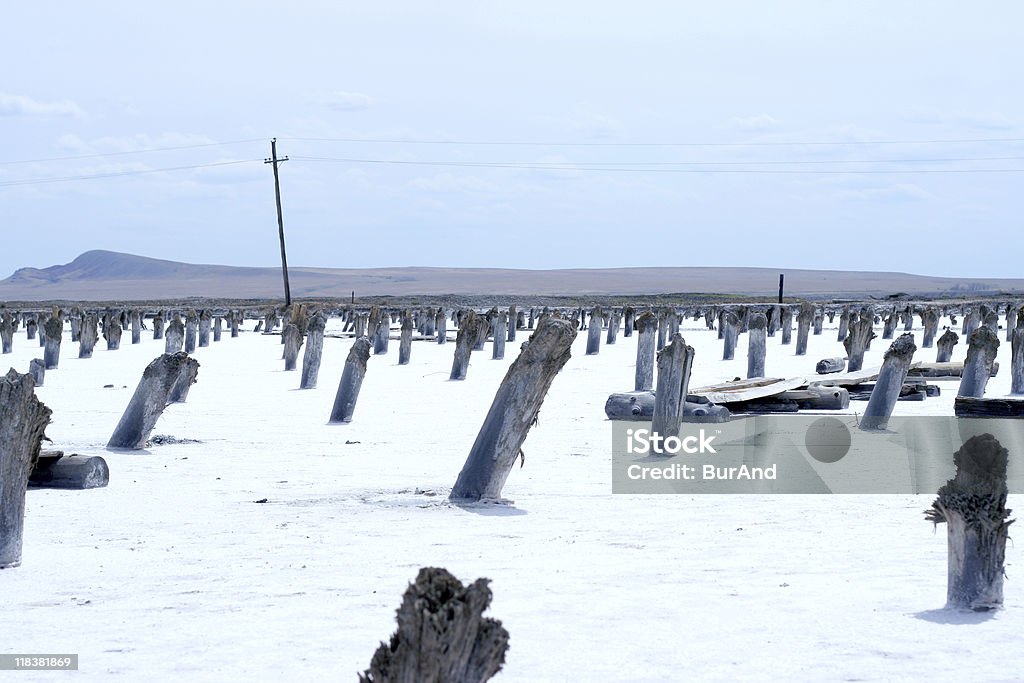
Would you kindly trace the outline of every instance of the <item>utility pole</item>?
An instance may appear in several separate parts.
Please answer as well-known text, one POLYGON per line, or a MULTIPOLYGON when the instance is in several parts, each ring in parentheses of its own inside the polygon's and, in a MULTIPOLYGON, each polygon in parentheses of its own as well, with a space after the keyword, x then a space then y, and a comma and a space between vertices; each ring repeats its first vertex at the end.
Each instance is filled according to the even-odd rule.
POLYGON ((282 268, 285 297, 285 305, 290 307, 291 303, 290 289, 286 253, 283 220, 278 168, 279 164, 288 160, 287 156, 279 159, 277 156, 276 145, 276 138, 271 140, 271 146, 272 156, 264 161, 264 163, 273 165, 276 204, 280 243, 282 268))
MULTIPOLYGON (((780 273, 779 278, 779 282, 778 303, 783 303, 784 287, 784 274, 780 273)), ((282 251, 283 249, 283 232, 282 234, 282 251)))

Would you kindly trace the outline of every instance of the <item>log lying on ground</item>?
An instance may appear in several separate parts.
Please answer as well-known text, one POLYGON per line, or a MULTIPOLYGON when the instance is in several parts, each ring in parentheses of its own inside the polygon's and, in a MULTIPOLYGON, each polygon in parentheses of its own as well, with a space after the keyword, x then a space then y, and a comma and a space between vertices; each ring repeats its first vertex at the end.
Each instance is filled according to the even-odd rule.
POLYGON ((132 398, 107 444, 108 448, 137 450, 144 448, 160 416, 171 400, 171 394, 183 374, 189 374, 191 367, 197 372, 199 363, 183 352, 172 354, 165 354, 157 358, 147 366, 132 398))
POLYGON ((406 590, 401 607, 397 611, 398 628, 387 643, 381 643, 372 658, 369 669, 359 675, 360 683, 484 683, 501 670, 508 648, 509 634, 500 621, 482 616, 493 598, 486 579, 479 579, 467 587, 445 569, 427 567, 420 570, 415 582, 406 590))
POLYGON ((986 326, 980 326, 969 336, 969 346, 966 359, 964 363, 963 374, 957 396, 982 397, 988 381, 992 374, 993 365, 997 354, 1000 342, 996 333, 986 326))
POLYGON ((450 499, 456 501, 478 501, 482 499, 497 499, 516 459, 520 456, 522 446, 554 378, 569 359, 571 345, 576 336, 576 330, 572 322, 548 317, 538 324, 537 329, 525 344, 518 358, 512 363, 496 394, 464 466, 450 494, 450 499))
POLYGON ((48 319, 43 327, 45 340, 44 351, 44 362, 47 370, 55 369, 58 367, 60 350, 63 332, 63 321, 58 317, 55 316, 48 319))
POLYGON ((653 389, 653 373, 655 357, 655 335, 658 325, 657 317, 652 312, 645 312, 636 317, 635 324, 638 332, 637 353, 635 368, 635 383, 634 390, 639 391, 653 389))
MULTIPOLYGON (((606 415, 610 420, 626 420, 649 421, 653 419, 656 396, 655 391, 635 391, 610 394, 604 407, 606 415)), ((729 420, 731 414, 728 408, 713 403, 703 396, 690 394, 686 398, 683 411, 683 422, 724 422, 729 420)))
POLYGON ((329 422, 334 423, 347 423, 351 422, 363 380, 365 376, 370 352, 371 343, 368 337, 359 337, 354 341, 347 358, 330 417, 329 422))
POLYGON ((954 415, 960 417, 1024 418, 1024 400, 1019 399, 995 398, 980 398, 959 396, 954 399, 954 415))
POLYGON ((846 357, 832 357, 834 358, 821 359, 816 365, 816 374, 830 374, 844 371, 846 363, 846 357))
POLYGON ((675 331, 669 344, 658 352, 658 376, 652 428, 654 432, 664 436, 673 436, 678 434, 683 415, 685 398, 688 392, 694 354, 694 349, 686 344, 682 336, 675 331))
MULTIPOLYGON (((915 362, 909 372, 909 376, 913 377, 937 379, 953 379, 962 377, 964 366, 963 362, 955 362, 951 361, 942 363, 930 362, 915 362)), ((1000 365, 998 362, 994 362, 991 367, 991 377, 997 376, 1000 365)))
POLYGON ((29 487, 60 489, 81 490, 105 487, 109 482, 109 468, 103 457, 95 456, 72 455, 54 458, 41 458, 29 477, 29 487))
POLYGON ((25 497, 29 476, 37 458, 45 429, 50 419, 51 411, 39 401, 34 392, 34 381, 31 375, 21 375, 11 369, 6 376, 0 378, 0 569, 20 566, 22 556, 25 497))
POLYGON ((297 366, 297 360, 299 351, 303 343, 303 336, 298 326, 292 323, 288 323, 283 329, 282 334, 284 341, 284 351, 285 371, 294 371, 297 366))
POLYGON ((991 433, 970 437, 954 455, 956 475, 939 489, 937 498, 925 515, 929 522, 947 524, 948 567, 946 608, 979 611, 1001 608, 1003 602, 1003 586, 1005 550, 1009 527, 1013 520, 1008 520, 1010 510, 1006 509, 1008 452, 991 433))
POLYGON ((896 340, 885 353, 882 367, 859 425, 861 429, 885 429, 900 394, 908 373, 916 347, 912 334, 905 333, 896 340))
POLYGON ((300 389, 312 389, 317 386, 318 376, 321 360, 326 319, 322 314, 316 314, 309 321, 307 331, 307 337, 303 361, 303 366, 300 383, 300 389))

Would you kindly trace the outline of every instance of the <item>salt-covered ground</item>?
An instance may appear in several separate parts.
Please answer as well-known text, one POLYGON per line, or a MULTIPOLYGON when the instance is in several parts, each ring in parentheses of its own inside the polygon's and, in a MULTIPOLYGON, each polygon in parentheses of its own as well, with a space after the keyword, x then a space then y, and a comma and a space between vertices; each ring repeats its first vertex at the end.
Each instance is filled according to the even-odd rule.
MULTIPOLYGON (((508 345, 506 361, 491 361, 491 349, 474 353, 466 381, 447 381, 454 345, 414 342, 410 366, 397 366, 397 340, 386 356, 372 357, 352 425, 326 425, 350 339, 327 338, 318 390, 298 391, 299 373, 284 372, 279 337, 245 333, 196 351, 202 369, 186 403, 169 407, 154 432, 202 443, 154 446, 142 452, 107 452, 104 447, 145 367, 164 347, 145 332, 143 344, 108 353, 101 339, 93 359, 80 360, 67 332, 59 370, 50 371, 38 395, 53 410, 52 447, 106 457, 112 471, 109 488, 86 491, 32 490, 28 494, 23 565, 0 573, 0 653, 79 653, 81 680, 352 680, 395 627, 394 610, 420 566, 444 566, 465 581, 488 576, 495 594, 491 610, 512 635, 502 681, 818 680, 1021 680, 1024 658, 1018 648, 1024 628, 1024 583, 1020 581, 1021 549, 1008 545, 1005 610, 981 615, 945 612, 946 540, 921 517, 932 496, 628 496, 611 494, 611 427, 602 410, 609 392, 632 390, 636 336, 585 357, 585 334, 578 335, 571 359, 556 379, 524 448, 526 466, 514 468, 503 493, 514 505, 459 508, 445 501, 518 343, 508 345)), ((700 323, 686 321, 681 332, 697 352, 691 387, 746 375, 746 335, 740 335, 735 361, 721 361, 720 341, 700 323)), ((769 376, 810 375, 819 358, 844 354, 833 324, 812 339, 805 358, 769 337, 769 376)), ((942 397, 897 404, 896 414, 951 414, 956 382, 945 382, 942 397)), ((42 350, 18 331, 13 354, 0 360, 23 372, 42 350)), ((1009 344, 1003 343, 999 356, 1004 369, 989 385, 989 396, 1008 393, 1009 344)), ((878 365, 888 343, 876 339, 864 366, 878 365)), ((18 674, 18 680, 65 680, 67 672, 18 674)), ((933 361, 933 348, 916 356, 933 361)), ((966 355, 962 340, 953 359, 966 355)))

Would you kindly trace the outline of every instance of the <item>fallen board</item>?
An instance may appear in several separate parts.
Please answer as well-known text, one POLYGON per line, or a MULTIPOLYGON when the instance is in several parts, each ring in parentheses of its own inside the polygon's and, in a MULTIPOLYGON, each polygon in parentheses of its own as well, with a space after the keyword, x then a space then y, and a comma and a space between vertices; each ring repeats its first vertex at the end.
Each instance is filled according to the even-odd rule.
POLYGON ((1012 418, 1024 418, 1024 399, 956 397, 954 404, 954 412, 957 417, 989 417, 1012 418))
MULTIPOLYGON (((820 386, 839 386, 848 387, 877 380, 881 367, 875 367, 852 372, 832 375, 815 380, 810 384, 820 386)), ((916 362, 911 365, 911 370, 921 364, 920 363, 916 362)))
POLYGON ((693 389, 689 393, 703 396, 713 403, 718 404, 725 404, 750 401, 774 396, 783 392, 796 389, 808 385, 804 378, 759 378, 730 382, 693 389))
MULTIPOLYGON (((908 372, 908 376, 913 376, 924 377, 932 379, 940 379, 944 378, 955 379, 962 377, 963 369, 963 362, 922 362, 920 363, 915 363, 908 372)), ((995 378, 999 369, 999 362, 993 362, 990 376, 995 378)))

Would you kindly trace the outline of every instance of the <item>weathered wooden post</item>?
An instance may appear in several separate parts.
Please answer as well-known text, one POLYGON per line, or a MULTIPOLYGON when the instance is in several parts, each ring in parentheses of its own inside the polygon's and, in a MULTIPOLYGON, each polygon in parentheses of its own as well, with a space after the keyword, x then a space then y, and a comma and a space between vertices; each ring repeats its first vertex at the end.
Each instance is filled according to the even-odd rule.
POLYGON ((998 335, 998 314, 994 311, 989 311, 984 315, 982 324, 998 335))
POLYGON ((63 322, 59 316, 54 316, 49 318, 43 326, 45 342, 44 349, 44 359, 46 370, 56 369, 58 367, 60 350, 63 332, 63 322))
POLYGON ((191 365, 196 373, 200 364, 182 351, 171 354, 165 354, 154 359, 145 369, 136 390, 107 445, 108 448, 137 450, 144 448, 162 412, 172 402, 171 397, 172 391, 181 378, 183 369, 191 365))
POLYGON ((904 332, 911 332, 913 328, 913 324, 914 310, 912 306, 907 306, 902 315, 902 317, 904 324, 904 332))
POLYGON ((447 322, 447 318, 444 312, 443 308, 439 308, 435 317, 436 340, 438 344, 445 344, 447 340, 447 330, 446 326, 447 322))
POLYGON ((1006 341, 1012 341, 1017 324, 1019 308, 1015 303, 1008 303, 1005 315, 1006 333, 1006 341))
POLYGON ((766 317, 768 322, 767 331, 767 337, 774 337, 779 326, 779 322, 781 314, 779 306, 773 305, 766 310, 766 317))
POLYGON ((870 340, 875 337, 873 330, 873 319, 869 313, 864 313, 855 320, 849 323, 849 333, 843 344, 848 356, 847 371, 852 372, 862 369, 864 354, 870 340))
POLYGON ((300 383, 300 389, 314 389, 317 385, 319 368, 321 361, 326 317, 318 313, 311 317, 308 324, 305 350, 303 360, 303 366, 300 383))
POLYGON ((982 318, 980 311, 976 308, 972 306, 967 309, 963 322, 962 332, 965 337, 969 339, 974 330, 981 326, 982 318))
POLYGON ((813 335, 818 336, 822 334, 823 330, 823 326, 824 316, 822 310, 819 309, 815 311, 813 321, 813 335))
POLYGON ((404 316, 401 328, 399 355, 398 365, 405 365, 409 363, 411 354, 412 333, 414 328, 413 320, 410 312, 407 310, 404 316))
POLYGON ((992 366, 996 358, 1000 341, 996 333, 986 326, 978 326, 969 337, 969 345, 963 369, 960 386, 957 395, 962 396, 979 398, 983 397, 986 386, 991 374, 992 366))
POLYGON ((804 301, 799 305, 798 319, 797 342, 796 344, 795 355, 799 356, 806 355, 810 327, 815 315, 815 307, 811 303, 804 301))
POLYGON ((211 313, 208 309, 204 309, 199 313, 198 330, 198 347, 208 347, 210 343, 211 321, 212 323, 211 313))
POLYGON ((105 320, 103 335, 107 345, 107 350, 118 350, 122 334, 123 329, 118 319, 114 316, 107 316, 105 320))
POLYGON ((8 313, 6 311, 0 322, 0 346, 3 354, 8 354, 12 353, 13 345, 14 327, 8 313))
POLYGON ((766 333, 767 327, 767 319, 764 313, 756 312, 750 317, 748 333, 748 361, 747 378, 765 377, 765 366, 767 337, 766 333))
MULTIPOLYGON (((719 308, 716 313, 716 318, 717 336, 718 340, 723 340, 725 336, 724 325, 724 319, 727 312, 725 308, 719 308)), ((662 346, 663 345, 659 344, 659 351, 662 346)))
MULTIPOLYGON (((601 322, 603 318, 603 314, 600 307, 594 307, 590 314, 590 319, 591 323, 588 332, 586 355, 595 355, 599 353, 600 349, 601 335, 602 331, 601 326, 601 322)), ((659 326, 659 335, 660 331, 663 327, 667 327, 667 321, 665 326, 659 326)))
POLYGON ((781 342, 783 345, 787 345, 791 343, 792 335, 792 324, 793 312, 791 306, 782 306, 780 316, 780 325, 782 336, 781 342))
POLYGON ((724 311, 720 321, 720 325, 723 332, 723 360, 732 360, 734 357, 738 332, 737 328, 738 324, 738 320, 735 314, 731 311, 724 311))
POLYGON ((885 352, 882 366, 860 422, 861 429, 885 429, 899 396, 907 376, 916 347, 912 334, 905 333, 890 345, 890 348, 885 352))
POLYGON ((131 310, 129 314, 130 320, 131 338, 131 342, 133 345, 141 343, 141 318, 138 310, 131 310))
POLYGON ((397 615, 398 628, 387 643, 382 643, 373 655, 369 668, 359 675, 359 683, 485 683, 501 670, 508 647, 509 634, 498 620, 482 617, 492 598, 487 579, 479 579, 467 587, 444 568, 425 567, 420 570, 415 582, 408 587, 397 615))
POLYGON ((285 365, 285 371, 291 371, 296 370, 298 354, 303 342, 303 336, 298 326, 293 323, 289 323, 283 328, 282 335, 285 341, 284 355, 285 365))
POLYGON ((1013 335, 1011 343, 1011 393, 1017 395, 1024 394, 1024 315, 1016 319, 1017 324, 1013 331, 1013 335))
POLYGON ((37 321, 35 317, 30 317, 26 323, 26 334, 28 340, 34 340, 36 336, 38 325, 37 321))
POLYGON ((241 312, 230 311, 229 316, 230 336, 235 339, 238 335, 238 331, 239 325, 242 321, 243 315, 241 312))
POLYGON ((215 343, 221 341, 223 330, 223 321, 222 317, 218 315, 214 317, 213 332, 213 340, 215 343))
POLYGON ((936 346, 937 351, 936 358, 936 362, 949 362, 952 356, 953 348, 959 342, 959 336, 950 329, 946 329, 942 336, 938 340, 936 346))
POLYGON ((452 369, 450 375, 450 380, 461 380, 465 379, 473 345, 478 335, 478 326, 487 322, 479 321, 475 311, 469 310, 463 316, 458 329, 452 369))
POLYGON ((390 315, 388 311, 381 309, 377 326, 374 329, 373 351, 374 355, 386 354, 388 352, 390 337, 390 315))
POLYGON ((838 329, 838 334, 837 341, 844 342, 848 335, 849 325, 851 313, 849 306, 844 306, 840 314, 840 319, 838 329))
POLYGON ((495 329, 493 341, 492 359, 500 360, 504 358, 505 346, 508 334, 507 328, 514 327, 514 324, 508 326, 507 313, 503 311, 498 314, 495 323, 495 329))
POLYGON ((618 330, 620 325, 619 310, 614 308, 609 313, 608 326, 606 340, 606 344, 611 345, 616 344, 618 330))
POLYGON ((623 310, 623 319, 624 323, 623 334, 625 338, 631 337, 633 332, 635 320, 635 312, 634 308, 630 306, 626 306, 623 310))
POLYGON ((940 317, 938 311, 933 307, 929 306, 920 312, 920 315, 924 329, 923 336, 922 348, 931 348, 933 347, 940 317))
POLYGON ((83 316, 82 312, 76 307, 74 307, 71 312, 69 321, 71 330, 71 341, 73 342, 78 341, 80 330, 80 326, 83 316))
POLYGON ((355 339, 348 355, 344 368, 329 421, 331 423, 347 423, 351 422, 358 397, 367 368, 367 364, 370 354, 370 341, 366 336, 355 339))
POLYGON ((31 375, 21 375, 11 369, 6 376, 0 378, 0 570, 20 566, 22 557, 25 498, 29 476, 37 458, 45 429, 50 420, 51 411, 39 401, 34 392, 34 382, 31 375))
MULTIPOLYGON (((659 352, 657 357, 658 373, 652 421, 652 431, 662 436, 674 436, 678 434, 688 388, 694 353, 694 349, 686 344, 682 336, 676 331, 669 344, 659 352)), ((727 315, 735 319, 735 315, 731 312, 727 315)))
POLYGON ((893 338, 896 327, 898 323, 898 315, 895 309, 891 308, 885 315, 884 322, 882 339, 885 340, 893 338))
POLYGON ((654 314, 648 311, 640 314, 635 320, 635 326, 638 333, 637 354, 635 373, 635 391, 648 391, 653 389, 653 372, 655 360, 655 336, 658 323, 654 314))
POLYGON ((49 314, 43 313, 41 319, 41 325, 40 323, 41 330, 39 334, 39 345, 41 348, 45 347, 46 343, 45 324, 50 318, 49 314))
POLYGON ((487 340, 491 332, 493 324, 492 310, 483 316, 478 316, 477 321, 477 334, 472 349, 475 351, 484 349, 487 340))
POLYGON ((196 347, 198 322, 198 315, 194 310, 190 310, 186 314, 185 325, 184 351, 187 353, 193 353, 196 347))
POLYGON ((165 335, 165 354, 174 354, 182 351, 185 333, 185 328, 179 317, 176 313, 167 327, 165 335))
POLYGON ((478 501, 482 499, 499 499, 504 484, 515 462, 521 456, 521 447, 537 415, 553 379, 569 359, 571 346, 577 332, 570 322, 549 317, 538 325, 537 329, 525 344, 519 356, 511 365, 497 392, 464 466, 449 496, 452 501, 478 501))
POLYGON ((152 319, 153 325, 153 340, 160 340, 164 338, 164 325, 165 321, 161 313, 157 312, 152 319))
POLYGON ((511 305, 508 310, 507 329, 507 342, 514 342, 516 339, 516 332, 518 324, 518 312, 515 305, 511 305))
POLYGON ((87 314, 80 325, 79 338, 79 358, 91 358, 93 354, 95 344, 98 339, 97 319, 91 314, 87 314))
POLYGON ((1010 510, 1006 509, 1008 452, 993 435, 987 433, 970 437, 954 455, 956 470, 955 476, 939 489, 937 498, 925 514, 928 521, 947 524, 948 567, 947 608, 983 611, 1000 608, 1003 603, 1003 588, 1005 549, 1008 533, 1010 510))
POLYGON ((170 391, 168 398, 168 403, 182 403, 186 401, 191 387, 197 380, 199 366, 198 361, 194 363, 183 363, 180 367, 179 374, 170 391))
POLYGON ((45 362, 41 359, 31 359, 29 366, 29 373, 33 376, 36 388, 44 385, 45 373, 45 362))

